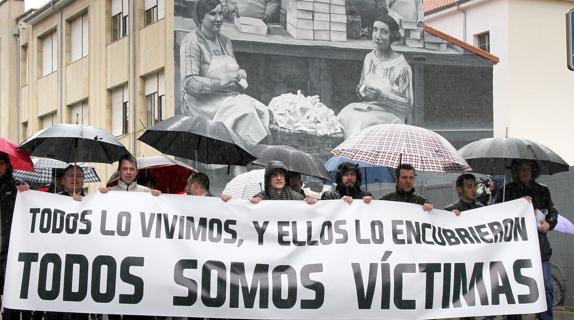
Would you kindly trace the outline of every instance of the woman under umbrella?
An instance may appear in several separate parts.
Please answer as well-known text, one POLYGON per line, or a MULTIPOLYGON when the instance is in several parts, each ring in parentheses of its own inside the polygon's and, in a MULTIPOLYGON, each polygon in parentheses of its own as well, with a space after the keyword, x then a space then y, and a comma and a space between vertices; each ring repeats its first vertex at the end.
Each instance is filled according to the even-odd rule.
POLYGON ((412 73, 411 69, 403 55, 396 52, 392 49, 391 44, 400 40, 399 26, 393 17, 384 12, 374 20, 372 38, 376 48, 365 57, 361 78, 357 90, 358 96, 365 102, 352 103, 342 109, 338 116, 339 120, 343 126, 345 138, 349 137, 365 128, 374 125, 388 123, 404 123, 411 111, 413 104, 412 73))
POLYGON ((209 119, 223 122, 230 130, 234 131, 243 138, 248 145, 255 145, 266 137, 269 132, 269 112, 267 106, 251 97, 238 92, 247 86, 245 70, 240 69, 234 56, 231 41, 220 32, 223 22, 223 12, 220 0, 198 0, 196 7, 198 25, 197 29, 191 32, 183 39, 180 51, 181 63, 180 62, 184 101, 184 109, 187 115, 198 115, 209 119))

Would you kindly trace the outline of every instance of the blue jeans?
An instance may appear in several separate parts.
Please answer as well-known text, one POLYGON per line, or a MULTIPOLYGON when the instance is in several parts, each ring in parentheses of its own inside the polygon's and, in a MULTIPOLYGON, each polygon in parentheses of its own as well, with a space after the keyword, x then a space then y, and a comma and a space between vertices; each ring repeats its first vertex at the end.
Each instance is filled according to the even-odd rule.
POLYGON ((540 320, 553 320, 553 315, 552 311, 553 301, 554 297, 553 292, 552 278, 550 261, 542 261, 542 266, 544 282, 546 299, 547 305, 547 310, 544 312, 538 314, 540 320))

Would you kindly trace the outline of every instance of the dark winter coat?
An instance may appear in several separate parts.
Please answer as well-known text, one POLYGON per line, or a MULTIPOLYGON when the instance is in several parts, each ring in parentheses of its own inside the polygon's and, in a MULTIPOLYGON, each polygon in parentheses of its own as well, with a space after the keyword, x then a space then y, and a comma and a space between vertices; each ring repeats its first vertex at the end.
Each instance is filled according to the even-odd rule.
POLYGON ((428 202, 427 199, 420 195, 416 194, 414 188, 409 192, 399 191, 397 190, 394 192, 389 193, 383 196, 380 200, 392 201, 410 203, 416 204, 423 205, 428 202))
POLYGON ((12 221, 17 193, 16 182, 12 176, 12 171, 10 167, 0 179, 0 233, 1 237, 0 256, 0 293, 3 293, 6 265, 12 221))
MULTIPOLYGON (((532 204, 535 209, 544 210, 545 208, 548 212, 545 217, 545 220, 549 223, 551 231, 556 226, 558 218, 558 213, 552 201, 549 189, 545 186, 534 181, 533 181, 530 187, 518 182, 513 182, 506 185, 504 194, 505 196, 505 201, 509 201, 521 198, 525 196, 530 196, 532 199, 532 204)), ((539 233, 538 234, 542 261, 548 261, 552 254, 552 249, 546 233, 539 233)), ((497 194, 496 203, 500 203, 503 202, 503 192, 498 192, 497 194)))
POLYGON ((444 210, 451 211, 457 210, 462 212, 468 210, 479 208, 485 206, 480 202, 476 200, 475 199, 472 203, 468 203, 460 199, 456 202, 451 204, 444 208, 444 210))

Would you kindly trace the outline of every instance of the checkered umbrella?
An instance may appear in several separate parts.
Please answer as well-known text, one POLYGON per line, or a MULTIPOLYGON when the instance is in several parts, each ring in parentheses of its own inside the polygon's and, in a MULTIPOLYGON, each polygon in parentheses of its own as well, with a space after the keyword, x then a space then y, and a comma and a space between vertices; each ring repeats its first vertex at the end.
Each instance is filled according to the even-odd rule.
POLYGON ((222 194, 230 195, 234 198, 246 199, 250 199, 250 198, 264 190, 264 177, 265 169, 261 169, 257 170, 253 170, 239 175, 232 179, 226 186, 222 194))
POLYGON ((456 150, 446 139, 432 131, 419 127, 401 124, 382 124, 366 128, 351 137, 332 150, 333 154, 351 159, 365 162, 374 165, 396 167, 401 163, 407 163, 413 165, 417 171, 440 172, 461 172, 470 171, 471 169, 464 159, 458 154, 456 150))
MULTIPOLYGON (((64 170, 69 165, 65 162, 47 158, 37 158, 33 159, 34 167, 34 171, 15 170, 13 174, 15 178, 28 182, 45 183, 50 183, 53 179, 55 175, 55 170, 64 170)), ((84 175, 84 183, 100 182, 101 181, 94 168, 82 163, 77 163, 82 168, 84 175)))

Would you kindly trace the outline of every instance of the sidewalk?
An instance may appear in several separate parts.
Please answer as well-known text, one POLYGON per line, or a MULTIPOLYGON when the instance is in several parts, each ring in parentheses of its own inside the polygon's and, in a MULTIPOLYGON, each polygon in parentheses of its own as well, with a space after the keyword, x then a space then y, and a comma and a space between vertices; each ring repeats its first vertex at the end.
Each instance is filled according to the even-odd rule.
POLYGON ((554 319, 557 320, 567 320, 574 319, 574 307, 568 306, 561 306, 559 307, 555 307, 554 310, 554 319))

